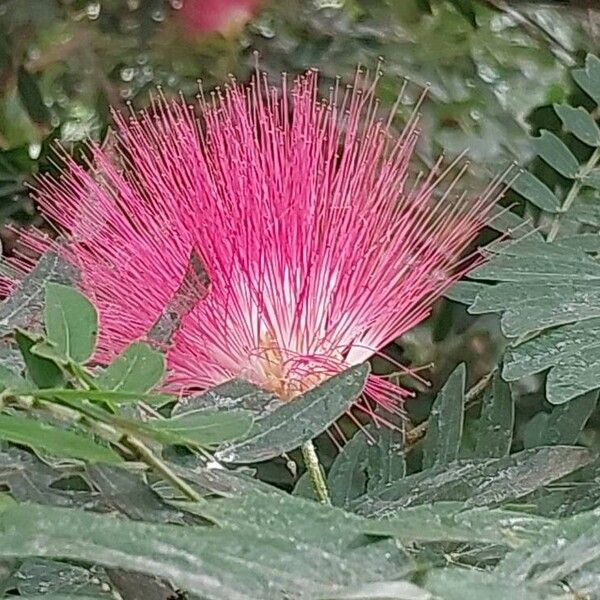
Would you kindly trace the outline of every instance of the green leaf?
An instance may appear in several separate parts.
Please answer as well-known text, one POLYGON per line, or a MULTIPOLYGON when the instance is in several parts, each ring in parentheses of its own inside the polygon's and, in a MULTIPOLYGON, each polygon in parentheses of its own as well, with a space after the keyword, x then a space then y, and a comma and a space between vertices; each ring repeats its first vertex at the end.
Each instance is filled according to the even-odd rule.
POLYGON ((440 465, 447 464, 457 459, 459 453, 462 436, 464 417, 464 392, 466 373, 466 367, 463 362, 453 371, 434 401, 429 418, 429 426, 423 444, 423 468, 426 469, 440 465))
POLYGON ((565 129, 574 135, 581 141, 586 144, 593 147, 600 146, 600 129, 590 114, 583 107, 575 108, 568 105, 561 105, 555 104, 554 108, 562 122, 565 129))
POLYGON ((557 242, 558 244, 564 247, 588 253, 600 253, 600 233, 583 233, 562 237, 557 242))
POLYGON ((578 397, 565 404, 553 407, 551 413, 537 413, 527 425, 526 432, 523 433, 524 447, 565 444, 575 444, 597 404, 599 391, 594 391, 578 397))
POLYGON ((83 598, 108 599, 112 597, 108 577, 102 568, 92 569, 53 560, 32 558, 24 560, 8 582, 8 587, 19 592, 18 598, 29 598, 36 597, 42 600, 49 600, 53 598, 64 598, 79 599, 83 598))
POLYGON ((469 276, 473 278, 499 281, 498 285, 490 286, 480 291, 469 312, 473 313, 502 312, 501 326, 504 333, 510 337, 517 337, 554 326, 600 316, 600 264, 581 251, 553 243, 527 239, 501 247, 488 263, 476 269, 469 276))
POLYGON ((443 600, 549 600, 553 597, 550 589, 542 588, 524 583, 518 584, 501 575, 472 569, 460 568, 444 568, 442 569, 435 569, 427 573, 422 584, 425 588, 435 594, 436 599, 443 600))
POLYGON ((165 363, 163 355, 144 342, 133 342, 107 368, 98 375, 96 382, 100 388, 110 390, 145 393, 149 391, 161 381, 165 371, 165 363))
POLYGON ((508 455, 512 442, 515 413, 515 408, 510 389, 507 383, 503 381, 499 374, 495 373, 492 387, 487 389, 484 398, 482 410, 477 426, 477 438, 475 446, 475 456, 482 458, 498 458, 508 455))
POLYGON ((469 281, 458 281, 447 290, 444 294, 445 297, 453 301, 469 305, 473 303, 479 292, 486 288, 485 284, 469 281))
POLYGON ((554 134, 546 130, 541 130, 540 137, 531 139, 533 146, 537 154, 554 169, 566 178, 573 179, 577 177, 579 169, 579 164, 576 158, 562 141, 554 134))
POLYGON ((372 443, 368 448, 366 469, 367 475, 367 492, 372 493, 404 477, 406 473, 406 468, 402 433, 389 427, 381 427, 377 429, 373 428, 372 443))
POLYGON ((116 511, 132 519, 156 522, 169 522, 183 525, 190 522, 189 515, 167 503, 151 486, 144 481, 143 476, 120 466, 101 464, 87 464, 85 468, 85 477, 94 487, 94 492, 110 510, 116 511))
POLYGON ((88 390, 57 388, 44 388, 46 389, 35 390, 29 393, 33 396, 41 398, 56 398, 67 401, 80 401, 87 400, 92 401, 113 403, 118 405, 123 404, 128 404, 142 401, 151 405, 160 405, 168 403, 174 399, 172 395, 154 393, 144 394, 135 392, 104 390, 88 390))
POLYGON ((600 168, 596 168, 591 170, 588 175, 584 176, 582 180, 583 184, 596 190, 600 190, 600 168))
POLYGON ((596 509, 560 521, 544 530, 543 539, 534 545, 513 551, 505 557, 496 570, 498 574, 508 578, 516 583, 530 582, 544 584, 560 581, 600 558, 600 512, 596 509))
POLYGON ((189 443, 202 446, 209 446, 240 438, 248 432, 252 424, 252 418, 249 413, 239 410, 228 412, 204 410, 189 411, 170 419, 150 421, 147 425, 162 433, 171 435, 174 443, 189 443))
POLYGON ((29 393, 34 387, 26 380, 7 367, 0 365, 0 390, 4 393, 8 393, 17 395, 29 393))
POLYGON ((355 586, 351 589, 344 590, 337 592, 333 592, 328 595, 326 600, 433 600, 431 594, 414 584, 407 581, 396 581, 378 582, 355 586))
POLYGON ((363 364, 351 368, 327 380, 317 387, 283 405, 255 422, 247 438, 230 446, 224 448, 217 453, 217 458, 225 462, 247 463, 264 461, 296 448, 306 441, 315 437, 326 429, 340 416, 351 407, 361 394, 369 371, 369 365, 363 364))
POLYGON ((197 396, 184 398, 179 401, 173 410, 173 416, 196 410, 210 409, 224 411, 239 409, 250 412, 255 417, 263 416, 284 404, 281 399, 274 394, 245 381, 235 379, 214 387, 197 396))
POLYGON ((113 596, 102 596, 73 593, 41 593, 39 594, 32 594, 20 595, 17 597, 21 600, 98 600, 98 598, 107 598, 113 596))
POLYGON ((527 238, 541 240, 543 238, 538 229, 534 227, 532 218, 524 218, 498 204, 493 207, 490 211, 490 221, 488 226, 492 229, 506 235, 505 237, 509 239, 512 238, 515 231, 520 232, 521 235, 527 235, 527 238))
POLYGON ((89 437, 67 430, 58 428, 32 419, 8 415, 0 415, 0 438, 13 443, 24 445, 38 451, 47 452, 56 456, 103 462, 119 462, 123 459, 110 448, 96 443, 89 437))
POLYGON ((47 252, 40 259, 32 271, 16 285, 9 297, 0 304, 0 336, 11 334, 17 327, 31 327, 39 318, 43 310, 43 295, 46 283, 51 281, 61 283, 70 283, 76 280, 76 273, 73 267, 52 252, 47 252))
POLYGON ((359 430, 348 443, 343 447, 330 468, 327 479, 327 483, 330 493, 332 505, 346 507, 353 500, 365 493, 367 481, 366 469, 368 460, 369 440, 367 434, 359 430))
POLYGON ((561 202, 551 190, 542 182, 536 177, 528 171, 522 171, 512 185, 512 189, 539 208, 547 212, 554 213, 559 212, 561 202))
POLYGON ((549 369, 546 385, 546 397, 551 404, 562 404, 585 393, 600 387, 600 318, 594 318, 545 331, 534 338, 508 350, 505 357, 503 376, 509 381, 515 381, 527 376, 549 369))
POLYGON ((41 124, 45 124, 50 122, 50 113, 43 100, 36 78, 32 75, 22 66, 18 68, 17 79, 17 83, 20 99, 32 120, 36 123, 41 124))
POLYGON ((463 460, 417 473, 392 484, 376 495, 364 496, 352 504, 354 510, 367 516, 382 518, 395 515, 400 508, 443 501, 464 501, 464 508, 495 505, 522 497, 543 486, 568 474, 591 461, 594 455, 590 450, 580 447, 555 446, 531 449, 497 459, 463 460))
POLYGON ((518 547, 535 540, 540 536, 543 528, 552 525, 555 521, 543 517, 505 510, 480 508, 465 510, 461 502, 441 502, 430 505, 424 505, 401 509, 392 516, 379 520, 369 519, 366 526, 361 527, 363 532, 373 535, 392 535, 405 544, 411 544, 415 542, 462 542, 498 544, 513 548, 518 547))
POLYGON ((327 597, 331 592, 387 579, 392 572, 397 579, 403 577, 414 566, 390 539, 369 544, 360 533, 361 519, 335 509, 282 494, 249 494, 238 498, 216 501, 191 507, 212 519, 215 515, 220 527, 179 526, 136 522, 78 510, 26 505, 9 507, 0 514, 0 530, 2 534, 0 557, 38 556, 55 557, 145 573, 170 580, 176 586, 208 600, 246 600, 287 598, 298 600, 327 597), (332 527, 336 535, 322 535, 332 527))
POLYGON ((87 494, 79 490, 74 493, 68 490, 60 489, 56 484, 66 476, 65 471, 54 468, 32 453, 18 447, 2 443, 5 449, 0 452, 0 482, 3 486, 8 488, 12 497, 21 502, 28 501, 51 505, 70 506, 75 506, 81 503, 91 507, 94 502, 91 493, 87 494))
POLYGON ((358 431, 352 439, 345 445, 336 458, 329 471, 327 482, 330 491, 332 503, 337 506, 347 506, 355 499, 366 492, 374 491, 384 487, 390 483, 404 477, 406 469, 402 437, 400 433, 388 427, 380 427, 368 426, 363 430, 358 431))
POLYGON ((600 105, 600 59, 592 54, 587 54, 585 68, 572 71, 573 77, 579 86, 595 101, 597 105, 600 105))
POLYGON ((95 349, 98 327, 97 313, 90 301, 76 289, 58 283, 48 283, 46 287, 44 316, 47 335, 50 343, 54 344, 65 357, 78 363, 85 363, 92 355, 95 349))
POLYGON ((15 334, 16 341, 24 360, 27 370, 28 375, 33 382, 40 388, 50 388, 60 386, 65 382, 64 376, 60 368, 51 360, 34 354, 32 350, 39 341, 39 338, 36 339, 26 332, 18 329, 15 334))

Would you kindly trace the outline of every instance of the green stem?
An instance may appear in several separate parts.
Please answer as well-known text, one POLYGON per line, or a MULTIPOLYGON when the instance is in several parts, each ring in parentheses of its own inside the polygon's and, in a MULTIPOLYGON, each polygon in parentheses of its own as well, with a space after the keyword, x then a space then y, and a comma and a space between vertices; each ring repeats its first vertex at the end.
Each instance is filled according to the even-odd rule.
POLYGON ((318 501, 324 504, 330 504, 330 497, 326 482, 323 475, 316 450, 313 442, 309 440, 310 441, 304 443, 301 448, 304 462, 307 470, 316 496, 318 501))
POLYGON ((144 462, 155 469, 159 473, 176 488, 180 490, 187 498, 195 502, 203 502, 203 498, 184 480, 180 477, 142 442, 134 437, 126 436, 121 442, 137 455, 144 462))
POLYGON ((558 213, 555 214, 551 227, 546 239, 547 242, 553 242, 559 231, 562 215, 568 211, 575 200, 583 184, 583 180, 593 170, 600 160, 600 148, 597 148, 592 154, 586 164, 582 166, 558 213))
POLYGON ((35 409, 43 410, 57 419, 71 423, 78 423, 89 428, 94 433, 109 443, 120 445, 126 448, 147 465, 162 475, 162 477, 178 489, 190 500, 197 502, 203 502, 202 497, 185 481, 176 474, 160 457, 153 453, 151 449, 135 436, 124 432, 113 426, 94 419, 72 408, 48 401, 26 397, 10 397, 5 399, 22 409, 28 410, 35 409))

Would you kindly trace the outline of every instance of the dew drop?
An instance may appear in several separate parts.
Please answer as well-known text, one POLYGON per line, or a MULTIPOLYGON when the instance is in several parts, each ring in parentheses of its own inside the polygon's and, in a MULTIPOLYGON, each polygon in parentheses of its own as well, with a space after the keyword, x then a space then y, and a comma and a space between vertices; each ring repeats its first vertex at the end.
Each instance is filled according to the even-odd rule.
POLYGON ((86 14, 89 20, 96 20, 99 18, 101 11, 101 2, 91 2, 86 5, 86 14))
POLYGON ((121 79, 125 82, 130 82, 133 80, 135 73, 135 69, 131 67, 126 67, 122 69, 121 70, 120 75, 121 79))
POLYGON ((156 22, 161 22, 165 20, 165 11, 162 9, 158 9, 153 11, 151 15, 152 19, 156 22))

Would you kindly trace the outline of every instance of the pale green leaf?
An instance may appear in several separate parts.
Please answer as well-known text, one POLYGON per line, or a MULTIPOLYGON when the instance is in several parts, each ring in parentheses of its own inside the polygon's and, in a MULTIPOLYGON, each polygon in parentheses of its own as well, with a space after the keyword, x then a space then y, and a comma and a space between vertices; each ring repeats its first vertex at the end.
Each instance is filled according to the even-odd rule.
POLYGON ((438 394, 433 404, 429 418, 429 426, 423 444, 423 468, 425 469, 449 463, 458 458, 462 436, 464 416, 464 393, 466 373, 466 367, 464 362, 454 370, 438 394))
POLYGON ((98 320, 96 310, 88 299, 75 289, 61 284, 49 283, 46 286, 44 314, 46 330, 49 342, 65 357, 78 363, 84 363, 91 357, 95 349, 98 327, 98 320))

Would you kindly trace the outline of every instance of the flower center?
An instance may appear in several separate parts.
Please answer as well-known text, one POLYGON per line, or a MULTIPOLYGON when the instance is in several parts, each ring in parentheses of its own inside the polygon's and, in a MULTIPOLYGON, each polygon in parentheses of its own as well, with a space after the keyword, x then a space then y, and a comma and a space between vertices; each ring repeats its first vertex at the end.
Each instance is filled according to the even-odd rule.
POLYGON ((278 344, 275 337, 270 331, 260 338, 259 355, 260 359, 259 376, 260 380, 257 384, 274 393, 284 401, 288 401, 300 395, 317 386, 341 369, 333 367, 332 357, 302 355, 282 349, 278 344))

